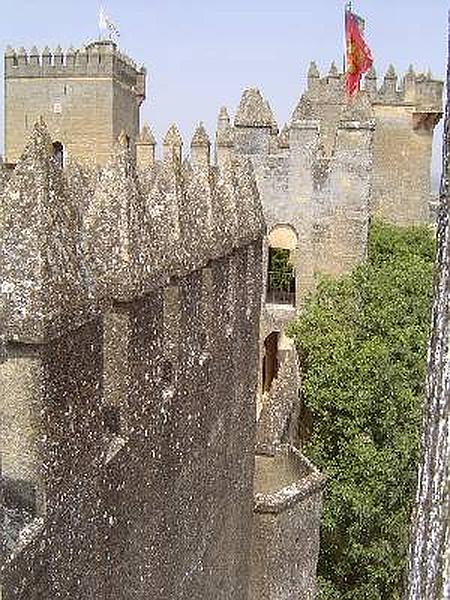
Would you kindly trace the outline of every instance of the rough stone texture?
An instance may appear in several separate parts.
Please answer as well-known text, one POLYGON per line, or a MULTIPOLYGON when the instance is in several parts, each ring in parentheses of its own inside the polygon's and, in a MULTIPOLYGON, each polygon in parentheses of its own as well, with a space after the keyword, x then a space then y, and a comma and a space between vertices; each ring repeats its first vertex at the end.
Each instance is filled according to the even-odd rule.
POLYGON ((259 418, 257 432, 257 451, 263 452, 279 446, 283 443, 298 444, 298 438, 290 429, 298 414, 299 399, 298 395, 301 383, 296 349, 292 346, 288 350, 280 351, 279 356, 280 364, 277 376, 274 380, 270 389, 263 399, 262 410, 259 418))
POLYGON ((29 503, 34 521, 9 518, 11 537, 2 571, 2 600, 29 600, 67 598, 126 600, 207 598, 243 600, 247 598, 252 523, 256 392, 257 384, 263 221, 252 165, 246 158, 230 159, 222 170, 209 165, 178 163, 170 153, 163 162, 137 171, 123 136, 106 168, 95 174, 76 166, 60 172, 49 155, 49 136, 41 124, 3 191, 4 224, 0 232, 2 274, 7 274, 1 293, 7 360, 0 365, 0 386, 4 394, 0 417, 6 427, 13 421, 15 425, 1 440, 3 494, 13 492, 29 503), (13 235, 20 241, 13 253, 13 235))
MULTIPOLYGON (((308 86, 294 110, 291 121, 277 138, 272 114, 258 90, 253 89, 244 91, 236 116, 233 137, 235 154, 250 156, 255 167, 269 233, 278 225, 291 226, 299 239, 293 257, 296 274, 296 302, 299 309, 313 287, 316 275, 320 273, 339 274, 348 271, 366 256, 367 228, 370 216, 376 215, 401 225, 429 221, 431 145, 434 127, 442 113, 442 82, 409 70, 399 87, 394 68, 389 69, 382 86, 378 90, 375 69, 367 74, 364 90, 351 103, 346 100, 343 76, 333 63, 326 77, 321 77, 316 65, 312 63, 308 73, 308 86)), ((228 113, 220 112, 217 134, 218 150, 225 131, 230 138, 228 113)))
POLYGON ((254 530, 252 552, 252 573, 249 600, 313 600, 316 595, 315 573, 319 547, 319 527, 322 495, 325 479, 300 453, 290 446, 280 446, 273 455, 256 455, 255 483, 254 530))
POLYGON ((132 150, 139 136, 139 107, 145 96, 145 69, 140 69, 127 57, 121 54, 112 41, 96 41, 78 50, 69 50, 64 57, 60 49, 53 52, 45 48, 42 55, 34 48, 29 53, 8 49, 4 56, 5 84, 5 154, 7 163, 16 163, 22 152, 34 122, 42 115, 48 124, 52 142, 58 141, 63 144, 66 158, 93 159, 99 164, 105 164, 121 131, 126 131, 132 150))
POLYGON ((421 450, 421 457, 418 475, 416 501, 411 531, 408 572, 405 588, 405 600, 420 600, 425 597, 440 600, 448 600, 450 596, 450 397, 449 357, 450 339, 450 187, 450 59, 447 64, 447 84, 446 115, 444 127, 442 175, 437 223, 437 247, 435 271, 434 299, 431 320, 431 332, 429 342, 421 450))

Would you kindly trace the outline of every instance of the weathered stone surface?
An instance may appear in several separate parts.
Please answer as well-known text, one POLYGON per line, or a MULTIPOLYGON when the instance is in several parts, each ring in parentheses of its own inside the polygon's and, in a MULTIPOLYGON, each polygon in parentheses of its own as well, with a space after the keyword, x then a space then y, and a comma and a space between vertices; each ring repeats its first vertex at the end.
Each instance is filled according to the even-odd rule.
POLYGON ((66 180, 51 155, 51 142, 45 125, 37 123, 28 145, 13 174, 7 182, 2 198, 3 219, 0 234, 0 271, 1 275, 0 310, 6 338, 24 341, 38 341, 57 336, 67 328, 75 327, 89 318, 90 306, 81 250, 78 208, 68 192, 66 180))
POLYGON ((253 600, 303 599, 312 600, 316 597, 316 586, 315 575, 319 544, 319 527, 322 492, 326 480, 309 461, 291 446, 282 446, 274 454, 256 455, 254 515, 255 519, 252 552, 252 573, 249 598, 253 600))
POLYGON ((5 155, 7 163, 16 163, 22 153, 35 121, 42 115, 48 125, 52 143, 58 141, 63 145, 65 156, 82 160, 94 157, 97 164, 105 165, 120 133, 123 129, 129 140, 132 151, 139 136, 140 124, 139 107, 145 97, 145 86, 146 72, 119 51, 115 43, 109 40, 94 42, 77 50, 70 49, 64 56, 60 46, 53 52, 48 48, 41 53, 34 47, 29 54, 23 49, 17 52, 10 47, 5 54, 5 155))
POLYGON ((7 405, 0 407, 2 474, 9 500, 27 505, 32 519, 8 520, 10 535, 2 573, 3 600, 37 600, 41 598, 179 599, 204 598, 247 600, 252 518, 256 388, 257 384, 263 221, 253 170, 248 159, 232 160, 222 170, 199 161, 181 164, 172 156, 137 172, 123 134, 109 165, 96 174, 76 164, 62 172, 50 156, 45 128, 39 124, 27 153, 7 184, 1 234, 3 270, 21 291, 31 280, 33 292, 16 294, 7 285, 3 324, 7 359, 0 364, 0 388, 7 405), (37 263, 27 257, 26 246, 39 253, 37 263), (13 240, 20 240, 21 253, 13 248, 13 240))

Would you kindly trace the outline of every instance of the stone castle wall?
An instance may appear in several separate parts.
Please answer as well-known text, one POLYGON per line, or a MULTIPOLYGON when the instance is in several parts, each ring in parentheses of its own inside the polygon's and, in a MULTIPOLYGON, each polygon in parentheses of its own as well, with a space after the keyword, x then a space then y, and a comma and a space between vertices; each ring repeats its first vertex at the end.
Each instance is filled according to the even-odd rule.
POLYGON ((205 164, 208 146, 199 146, 191 163, 180 163, 173 135, 166 138, 166 159, 137 172, 123 136, 111 162, 100 172, 71 164, 62 172, 50 156, 50 137, 44 125, 37 125, 24 154, 2 189, 0 269, 3 277, 0 306, 7 361, 0 365, 0 379, 9 413, 24 415, 7 437, 2 430, 2 485, 17 502, 24 498, 20 482, 27 481, 36 493, 35 519, 22 530, 3 567, 1 588, 3 600, 50 598, 202 598, 245 599, 247 593, 252 522, 255 422, 261 275, 261 242, 264 228, 257 190, 249 160, 236 159, 225 162, 220 170, 205 164))
POLYGON ((220 113, 217 136, 218 155, 231 147, 236 154, 250 156, 254 164, 268 228, 269 235, 278 228, 292 228, 297 238, 297 246, 291 253, 296 273, 296 306, 300 308, 319 274, 338 275, 349 271, 366 256, 368 224, 371 217, 378 217, 402 225, 430 222, 432 132, 442 113, 442 82, 434 80, 431 75, 416 74, 411 67, 400 83, 394 69, 390 67, 379 87, 374 69, 367 74, 363 89, 353 101, 347 101, 344 77, 333 63, 327 76, 322 77, 313 62, 308 73, 308 86, 294 110, 291 121, 280 133, 269 104, 256 89, 246 90, 243 94, 232 126, 225 108, 220 113))
POLYGON ((5 52, 5 150, 6 162, 15 163, 21 154, 34 123, 42 116, 47 122, 52 139, 63 144, 67 156, 79 159, 93 159, 100 164, 106 164, 119 133, 123 130, 129 138, 132 149, 139 136, 139 107, 145 96, 145 69, 140 69, 130 59, 119 52, 115 44, 109 41, 98 41, 78 50, 71 49, 65 53, 59 48, 52 52, 47 48, 41 53, 35 48, 28 52, 22 48, 16 51, 10 48, 5 52))

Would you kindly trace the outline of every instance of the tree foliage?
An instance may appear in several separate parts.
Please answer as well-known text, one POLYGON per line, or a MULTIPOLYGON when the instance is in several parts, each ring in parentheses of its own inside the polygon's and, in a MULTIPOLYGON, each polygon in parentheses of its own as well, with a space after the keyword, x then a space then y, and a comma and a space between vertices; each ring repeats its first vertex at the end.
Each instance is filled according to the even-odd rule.
POLYGON ((375 222, 371 227, 367 262, 354 269, 352 273, 337 280, 323 279, 300 317, 291 327, 290 334, 295 338, 304 366, 303 399, 312 414, 313 430, 303 450, 329 477, 323 510, 319 567, 321 599, 359 600, 400 599, 407 554, 409 527, 416 483, 427 348, 432 300, 434 249, 433 233, 426 227, 401 228, 375 222))

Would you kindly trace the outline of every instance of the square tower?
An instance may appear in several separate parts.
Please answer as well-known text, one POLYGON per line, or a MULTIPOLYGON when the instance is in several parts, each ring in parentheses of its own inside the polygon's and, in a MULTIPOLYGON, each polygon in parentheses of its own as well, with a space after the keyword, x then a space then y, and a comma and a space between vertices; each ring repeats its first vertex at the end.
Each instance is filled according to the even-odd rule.
POLYGON ((109 40, 94 41, 79 50, 70 49, 64 54, 59 46, 53 53, 46 47, 41 54, 35 47, 29 53, 22 48, 16 51, 8 47, 5 54, 5 158, 7 163, 16 163, 23 150, 33 124, 42 116, 48 125, 56 151, 61 158, 94 159, 97 164, 105 164, 120 133, 124 131, 132 148, 138 139, 140 128, 140 106, 145 98, 145 87, 146 71, 120 52, 115 43, 109 40))

